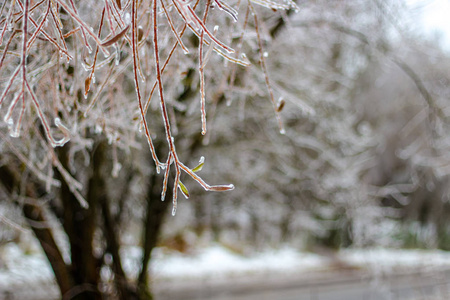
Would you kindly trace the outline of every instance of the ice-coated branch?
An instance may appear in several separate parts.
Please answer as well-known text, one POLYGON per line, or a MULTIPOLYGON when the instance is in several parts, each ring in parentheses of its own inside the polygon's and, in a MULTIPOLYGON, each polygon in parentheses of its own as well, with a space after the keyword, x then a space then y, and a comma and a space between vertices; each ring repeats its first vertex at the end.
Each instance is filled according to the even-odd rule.
POLYGON ((176 38, 179 45, 180 45, 186 55, 187 53, 188 55, 189 51, 182 41, 181 38, 181 36, 177 33, 173 23, 171 19, 170 15, 165 6, 163 0, 160 1, 160 2, 163 9, 164 13, 166 16, 171 29, 176 38))
POLYGON ((89 34, 100 47, 100 48, 107 58, 110 54, 109 53, 104 46, 101 46, 103 42, 97 37, 93 31, 93 29, 84 22, 79 16, 77 12, 72 10, 63 0, 56 0, 64 9, 81 27, 85 32, 89 34))
POLYGON ((138 65, 137 54, 137 27, 136 0, 132 0, 132 39, 133 65, 134 79, 136 92, 138 100, 138 104, 144 126, 144 131, 151 151, 152 157, 155 163, 159 174, 161 167, 163 167, 162 163, 158 159, 149 130, 145 115, 145 114, 142 102, 141 94, 139 86, 138 75, 138 70, 137 63, 138 65))
MULTIPOLYGON (((201 30, 200 40, 198 49, 199 51, 199 65, 198 67, 200 75, 200 97, 201 103, 200 107, 201 113, 201 122, 202 126, 201 135, 205 135, 207 130, 206 125, 206 110, 205 105, 206 101, 205 97, 205 86, 204 71, 203 52, 203 48, 204 32, 205 31, 201 30)), ((208 0, 205 7, 205 10, 202 22, 206 24, 206 21, 211 1, 212 0, 208 0)))

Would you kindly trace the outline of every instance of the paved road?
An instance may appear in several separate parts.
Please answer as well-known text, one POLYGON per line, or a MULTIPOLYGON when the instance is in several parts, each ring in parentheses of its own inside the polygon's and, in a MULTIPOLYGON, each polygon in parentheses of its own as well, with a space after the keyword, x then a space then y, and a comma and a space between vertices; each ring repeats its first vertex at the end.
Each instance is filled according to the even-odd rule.
POLYGON ((340 272, 334 272, 307 277, 303 275, 299 277, 293 276, 268 276, 258 279, 241 278, 225 282, 206 282, 202 284, 182 283, 177 288, 171 289, 168 285, 165 290, 159 290, 157 300, 163 300, 167 299, 176 300, 180 299, 187 300, 417 300, 438 300, 445 300, 450 299, 450 270, 436 270, 429 272, 417 272, 413 274, 401 273, 388 276, 378 276, 362 271, 340 272))

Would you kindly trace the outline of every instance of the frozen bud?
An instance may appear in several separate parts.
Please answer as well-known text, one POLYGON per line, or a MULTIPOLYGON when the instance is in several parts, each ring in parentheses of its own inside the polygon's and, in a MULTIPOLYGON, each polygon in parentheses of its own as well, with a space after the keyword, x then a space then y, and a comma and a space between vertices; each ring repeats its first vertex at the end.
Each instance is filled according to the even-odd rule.
POLYGON ((285 105, 285 100, 281 98, 278 101, 276 109, 277 112, 281 112, 285 105))
POLYGON ((142 27, 143 26, 139 26, 138 28, 137 37, 139 42, 143 39, 144 35, 144 31, 142 27))
POLYGON ((124 17, 124 20, 126 24, 131 24, 131 17, 130 13, 126 13, 124 17))
POLYGON ((115 1, 118 8, 120 11, 122 9, 121 2, 121 0, 117 0, 115 1))

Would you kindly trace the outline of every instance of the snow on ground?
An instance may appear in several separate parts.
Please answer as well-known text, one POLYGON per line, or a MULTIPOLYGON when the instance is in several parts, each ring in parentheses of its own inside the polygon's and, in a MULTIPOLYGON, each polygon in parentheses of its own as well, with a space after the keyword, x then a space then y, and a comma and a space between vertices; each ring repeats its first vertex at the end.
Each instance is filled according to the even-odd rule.
POLYGON ((274 272, 284 273, 294 271, 298 272, 307 271, 324 268, 327 264, 323 257, 315 254, 307 253, 303 253, 291 248, 284 248, 276 250, 269 250, 249 256, 242 256, 218 245, 215 245, 201 250, 193 256, 189 256, 175 253, 166 254, 160 249, 155 251, 155 260, 152 267, 153 274, 159 278, 210 278, 214 277, 218 278, 244 274, 256 274, 274 272))
MULTIPOLYGON (((171 281, 175 282, 181 279, 191 281, 211 280, 243 276, 259 278, 266 275, 287 277, 291 274, 304 274, 309 277, 311 274, 330 273, 324 272, 332 268, 336 270, 339 266, 371 271, 375 274, 401 271, 406 272, 428 271, 450 267, 450 252, 432 250, 355 249, 345 250, 333 255, 323 255, 301 252, 289 247, 267 250, 246 256, 239 255, 222 246, 216 244, 196 251, 194 254, 187 255, 161 248, 156 249, 153 253, 152 273, 154 282, 171 281)), ((41 286, 44 292, 58 293, 53 278, 51 269, 43 254, 38 252, 24 253, 17 244, 8 244, 0 249, 0 298, 8 293, 21 287, 41 286)), ((140 249, 135 247, 128 247, 123 250, 127 258, 124 263, 124 268, 131 274, 137 274, 141 253, 140 249)), ((26 299, 46 299, 37 297, 36 289, 32 289, 36 297, 26 299)))
POLYGON ((9 281, 25 281, 30 279, 49 280, 53 280, 53 272, 44 255, 40 253, 34 253, 30 255, 26 255, 19 247, 18 245, 10 243, 2 248, 2 251, 0 261, 3 261, 4 267, 0 269, 0 286, 2 286, 9 281))
POLYGON ((375 267, 394 270, 407 268, 420 269, 425 272, 428 269, 434 269, 438 267, 450 267, 450 252, 435 250, 413 250, 391 249, 380 248, 378 249, 367 249, 363 250, 359 249, 341 251, 340 255, 341 259, 351 264, 361 266, 366 266, 371 269, 375 268, 375 267))
POLYGON ((16 244, 10 243, 0 248, 0 299, 29 299, 37 300, 40 299, 49 299, 55 296, 58 297, 58 290, 54 282, 54 274, 45 256, 39 252, 34 252, 27 254, 16 244), (20 291, 19 296, 17 291, 20 291))

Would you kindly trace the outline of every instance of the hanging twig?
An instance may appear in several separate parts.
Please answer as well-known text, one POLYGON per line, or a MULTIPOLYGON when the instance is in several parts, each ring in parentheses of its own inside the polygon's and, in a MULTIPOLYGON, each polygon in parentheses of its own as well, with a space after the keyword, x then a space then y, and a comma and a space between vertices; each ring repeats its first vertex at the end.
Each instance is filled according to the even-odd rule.
POLYGON ((132 39, 133 65, 134 77, 136 92, 138 98, 138 102, 139 108, 144 125, 144 131, 151 151, 152 157, 156 165, 157 172, 159 173, 161 168, 165 166, 159 161, 157 156, 149 130, 146 119, 142 103, 141 94, 139 86, 138 78, 137 55, 137 27, 136 23, 137 19, 136 12, 136 0, 132 0, 132 39))
POLYGON ((284 125, 281 119, 279 106, 275 100, 274 97, 267 70, 265 62, 265 58, 263 48, 262 42, 259 30, 257 15, 250 1, 247 1, 254 17, 255 30, 259 47, 260 59, 260 66, 263 71, 267 88, 269 93, 270 99, 272 103, 274 110, 278 123, 279 129, 281 134, 285 133, 284 125))

